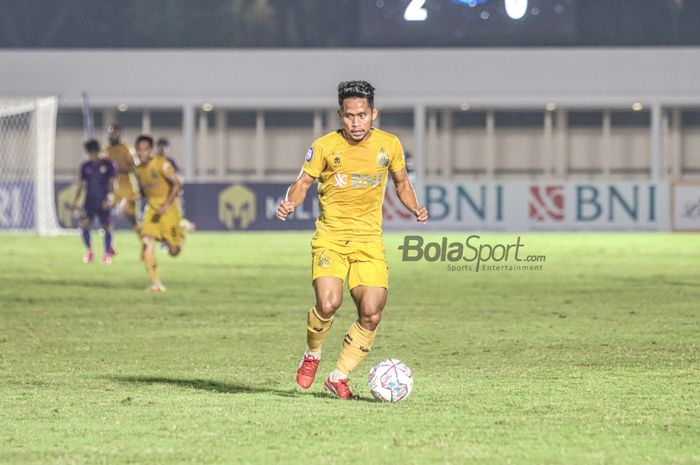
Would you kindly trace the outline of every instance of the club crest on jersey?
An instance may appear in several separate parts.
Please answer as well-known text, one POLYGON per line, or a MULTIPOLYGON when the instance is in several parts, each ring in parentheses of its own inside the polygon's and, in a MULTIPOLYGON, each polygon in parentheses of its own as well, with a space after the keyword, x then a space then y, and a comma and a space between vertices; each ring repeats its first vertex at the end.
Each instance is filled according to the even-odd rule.
POLYGON ((341 163, 341 158, 336 156, 334 159, 334 166, 339 167, 341 163))
POLYGON ((390 162, 389 157, 384 148, 382 147, 379 152, 376 159, 377 167, 381 168, 385 168, 388 167, 390 162))
POLYGON ((318 266, 322 268, 326 268, 330 267, 331 263, 331 259, 327 256, 325 251, 324 251, 319 255, 318 262, 318 266))
POLYGON ((107 170, 106 165, 105 167, 104 165, 100 167, 100 173, 104 174, 105 172, 106 174, 107 170))
POLYGON ((311 161, 313 159, 314 153, 313 147, 310 147, 306 154, 305 159, 305 160, 307 163, 311 161))

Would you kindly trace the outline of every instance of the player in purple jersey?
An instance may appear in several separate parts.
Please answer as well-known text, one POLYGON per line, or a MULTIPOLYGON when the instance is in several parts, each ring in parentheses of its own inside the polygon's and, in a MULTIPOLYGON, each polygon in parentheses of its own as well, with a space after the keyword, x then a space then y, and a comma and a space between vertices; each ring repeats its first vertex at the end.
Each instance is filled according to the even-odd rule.
POLYGON ((83 260, 85 264, 93 262, 94 255, 91 245, 90 229, 95 215, 99 218, 101 227, 105 232, 104 240, 105 252, 102 260, 105 265, 109 265, 115 253, 112 243, 112 232, 111 209, 114 203, 114 195, 117 169, 115 163, 105 158, 100 158, 100 144, 92 138, 83 145, 90 159, 80 165, 80 184, 74 202, 74 208, 79 209, 81 213, 80 224, 82 231, 83 241, 87 250, 83 260), (79 206, 79 200, 83 192, 85 192, 85 200, 83 205, 79 206))

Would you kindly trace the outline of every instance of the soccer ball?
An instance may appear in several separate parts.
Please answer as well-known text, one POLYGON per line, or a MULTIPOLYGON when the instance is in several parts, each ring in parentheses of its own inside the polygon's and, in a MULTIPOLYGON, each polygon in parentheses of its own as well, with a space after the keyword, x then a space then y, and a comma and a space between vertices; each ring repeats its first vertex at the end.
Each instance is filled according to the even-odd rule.
POLYGON ((411 392, 413 384, 413 378, 411 369, 398 359, 388 359, 378 363, 369 371, 368 382, 371 393, 375 399, 385 402, 398 402, 408 397, 411 392))

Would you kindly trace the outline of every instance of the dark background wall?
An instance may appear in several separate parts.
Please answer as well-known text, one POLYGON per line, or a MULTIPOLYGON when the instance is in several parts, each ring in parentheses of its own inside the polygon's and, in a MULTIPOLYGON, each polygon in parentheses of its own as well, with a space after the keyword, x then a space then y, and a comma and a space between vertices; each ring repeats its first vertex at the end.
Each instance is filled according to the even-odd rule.
POLYGON ((528 12, 522 19, 512 20, 506 16, 503 0, 428 0, 424 3, 430 17, 424 22, 405 22, 402 15, 411 0, 49 0, 0 0, 0 48, 152 48, 311 47, 418 46, 601 46, 700 45, 700 0, 529 0, 528 12))

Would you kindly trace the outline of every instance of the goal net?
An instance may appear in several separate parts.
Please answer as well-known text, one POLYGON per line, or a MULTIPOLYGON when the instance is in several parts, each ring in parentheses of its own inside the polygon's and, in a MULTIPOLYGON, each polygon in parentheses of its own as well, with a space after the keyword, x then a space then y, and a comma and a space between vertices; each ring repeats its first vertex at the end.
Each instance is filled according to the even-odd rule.
POLYGON ((32 99, 0 99, 0 231, 33 231, 41 235, 54 235, 61 232, 57 221, 54 194, 54 155, 57 102, 55 97, 32 99))

